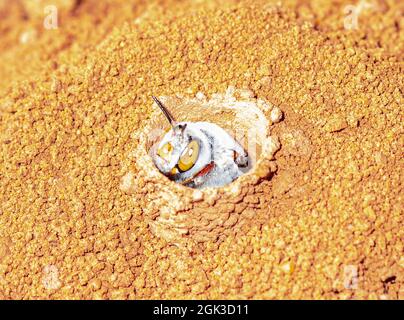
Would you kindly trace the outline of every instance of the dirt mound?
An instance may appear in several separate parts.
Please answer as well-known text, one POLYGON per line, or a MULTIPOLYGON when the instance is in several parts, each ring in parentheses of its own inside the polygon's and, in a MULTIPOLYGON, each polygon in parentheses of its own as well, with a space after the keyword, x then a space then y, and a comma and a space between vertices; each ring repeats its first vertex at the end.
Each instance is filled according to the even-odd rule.
MULTIPOLYGON (((400 1, 375 1, 373 11, 362 9, 356 29, 346 30, 344 9, 351 1, 288 1, 283 5, 258 1, 149 1, 85 1, 51 1, 60 9, 58 29, 44 29, 40 10, 29 5, 27 1, 0 2, 0 44, 0 147, 0 298, 273 298, 392 299, 403 298, 403 176, 403 117, 403 58, 402 5, 400 1), (274 125, 270 132, 279 138, 281 149, 275 154, 276 172, 262 179, 239 205, 260 210, 256 220, 243 225, 242 232, 184 246, 174 246, 151 231, 141 203, 121 190, 122 178, 129 172, 137 172, 136 134, 151 121, 152 109, 151 96, 173 96, 178 93, 190 98, 203 91, 209 99, 213 94, 226 91, 229 86, 251 90, 254 96, 279 107, 284 112, 283 121, 274 125)), ((152 190, 154 186, 137 184, 139 193, 145 188, 152 190)))

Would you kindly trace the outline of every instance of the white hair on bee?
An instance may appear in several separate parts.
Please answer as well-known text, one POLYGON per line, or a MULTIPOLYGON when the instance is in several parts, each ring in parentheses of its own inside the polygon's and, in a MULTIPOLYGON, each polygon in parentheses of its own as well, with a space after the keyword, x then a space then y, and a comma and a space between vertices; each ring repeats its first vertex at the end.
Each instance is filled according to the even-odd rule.
POLYGON ((177 122, 169 111, 158 98, 153 96, 153 99, 169 122, 171 128, 162 138, 152 153, 153 160, 157 168, 166 176, 170 179, 185 186, 199 189, 209 187, 220 187, 230 183, 246 172, 249 162, 249 158, 247 153, 241 145, 228 133, 224 129, 213 123, 207 122, 177 122))

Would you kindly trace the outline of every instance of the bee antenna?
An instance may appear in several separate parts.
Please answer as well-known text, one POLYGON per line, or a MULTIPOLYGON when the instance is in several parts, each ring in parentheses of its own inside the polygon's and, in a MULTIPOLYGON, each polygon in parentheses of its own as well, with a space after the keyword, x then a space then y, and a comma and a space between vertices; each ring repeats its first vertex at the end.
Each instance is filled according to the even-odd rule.
POLYGON ((152 96, 153 99, 158 106, 161 110, 169 122, 172 127, 174 127, 176 122, 172 115, 171 114, 168 110, 158 98, 154 96, 152 96))

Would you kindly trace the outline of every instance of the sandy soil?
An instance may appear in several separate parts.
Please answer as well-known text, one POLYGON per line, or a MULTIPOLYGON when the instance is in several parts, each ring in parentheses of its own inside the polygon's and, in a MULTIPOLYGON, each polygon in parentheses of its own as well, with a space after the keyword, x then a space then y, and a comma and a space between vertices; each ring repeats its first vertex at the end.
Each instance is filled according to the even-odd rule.
POLYGON ((0 8, 0 299, 70 298, 101 299, 196 298, 333 299, 404 299, 403 212, 403 80, 404 42, 402 1, 373 1, 373 7, 361 10, 357 29, 346 30, 344 8, 353 1, 187 1, 93 0, 11 1, 1 0, 0 8), (184 238, 188 245, 179 247, 152 232, 139 204, 133 196, 121 190, 122 178, 130 171, 137 172, 134 134, 146 126, 152 113, 151 95, 170 96, 179 93, 192 97, 199 91, 209 95, 224 91, 230 86, 246 89, 282 109, 285 118, 272 129, 281 142, 281 148, 276 155, 276 174, 259 181, 241 203, 253 206, 257 218, 219 239, 195 243, 191 236, 184 238), (43 27, 44 9, 50 2, 59 8, 58 30, 48 30, 43 27))

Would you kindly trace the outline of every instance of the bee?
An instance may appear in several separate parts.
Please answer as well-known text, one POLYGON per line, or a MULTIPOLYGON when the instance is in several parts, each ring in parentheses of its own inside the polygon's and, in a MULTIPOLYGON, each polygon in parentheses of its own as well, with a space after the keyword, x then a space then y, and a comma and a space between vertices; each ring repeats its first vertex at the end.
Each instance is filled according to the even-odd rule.
POLYGON ((208 187, 218 187, 223 186, 232 182, 248 170, 249 162, 249 158, 247 153, 241 145, 237 142, 223 129, 214 123, 206 122, 177 122, 169 111, 158 98, 153 96, 153 99, 164 115, 167 119, 171 127, 168 132, 164 135, 152 153, 152 157, 155 164, 162 174, 166 176, 171 180, 188 187, 200 189, 208 187))

